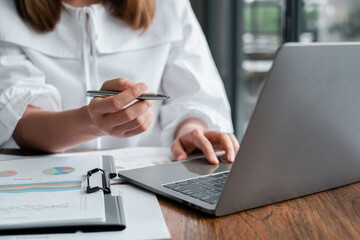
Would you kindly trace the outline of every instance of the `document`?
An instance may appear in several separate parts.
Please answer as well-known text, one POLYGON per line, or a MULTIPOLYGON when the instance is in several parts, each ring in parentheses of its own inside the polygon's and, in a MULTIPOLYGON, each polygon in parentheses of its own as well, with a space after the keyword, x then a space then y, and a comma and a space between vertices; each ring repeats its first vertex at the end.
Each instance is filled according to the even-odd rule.
POLYGON ((145 148, 126 148, 115 151, 111 154, 114 158, 116 169, 118 172, 120 171, 138 168, 142 167, 151 166, 169 163, 171 162, 173 157, 171 152, 169 148, 149 148, 143 147, 145 148))
MULTIPOLYGON (((113 181, 114 185, 111 186, 113 195, 121 195, 125 213, 126 225, 126 229, 122 231, 84 233, 80 232, 73 234, 49 234, 33 235, 11 236, 0 236, 0 240, 18 240, 22 239, 31 240, 39 240, 43 239, 50 240, 60 240, 64 239, 73 240, 79 240, 126 239, 167 239, 171 237, 155 194, 149 192, 128 184, 123 184, 118 179, 113 181), (116 184, 117 182, 122 184, 116 184)), ((83 157, 109 155, 114 158, 117 171, 125 171, 123 170, 168 163, 172 161, 173 157, 169 148, 153 147, 143 147, 139 148, 128 148, 109 150, 81 152, 73 152, 50 155, 56 157, 60 157, 85 156, 83 157)), ((0 154, 1 165, 7 159, 13 159, 20 158, 17 156, 0 154)), ((91 169, 93 167, 86 164, 85 168, 91 169)))
MULTIPOLYGON (((100 157, 75 157, 67 158, 47 157, 19 160, 1 161, 0 170, 0 222, 2 226, 16 224, 25 224, 48 223, 52 222, 61 223, 69 221, 73 222, 86 220, 99 222, 105 220, 105 211, 103 193, 99 192, 92 194, 86 194, 84 176, 89 169, 98 167, 102 167, 102 162, 100 157)), ((97 181, 102 181, 99 177, 97 181)))

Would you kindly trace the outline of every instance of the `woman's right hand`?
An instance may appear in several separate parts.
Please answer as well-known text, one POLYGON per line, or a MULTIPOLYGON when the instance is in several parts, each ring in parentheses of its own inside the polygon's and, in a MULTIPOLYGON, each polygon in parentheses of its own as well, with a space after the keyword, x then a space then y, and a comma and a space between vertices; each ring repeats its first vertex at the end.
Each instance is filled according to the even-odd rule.
POLYGON ((99 135, 109 135, 119 137, 130 137, 141 133, 147 130, 151 124, 154 116, 152 112, 152 106, 155 100, 140 100, 128 106, 127 105, 134 101, 141 95, 145 93, 148 87, 145 83, 140 83, 136 84, 124 78, 115 79, 106 81, 101 88, 101 90, 116 91, 121 91, 121 93, 116 95, 103 98, 93 98, 88 107, 88 113, 95 127, 99 131, 99 135))

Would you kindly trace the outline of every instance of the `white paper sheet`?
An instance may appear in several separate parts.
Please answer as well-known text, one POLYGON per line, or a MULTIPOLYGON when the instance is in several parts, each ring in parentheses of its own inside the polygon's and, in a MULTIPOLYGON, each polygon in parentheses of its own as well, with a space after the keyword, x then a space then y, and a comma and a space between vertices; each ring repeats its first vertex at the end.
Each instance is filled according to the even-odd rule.
POLYGON ((45 157, 33 159, 2 161, 0 163, 0 222, 1 226, 15 224, 25 224, 55 222, 81 221, 85 219, 91 221, 105 221, 105 216, 104 199, 102 193, 88 194, 84 193, 85 185, 84 176, 89 167, 94 168, 102 166, 102 161, 100 157, 92 156, 94 157, 83 157, 69 158, 45 157))
MULTIPOLYGON (((142 167, 163 164, 171 162, 173 158, 170 148, 160 147, 138 147, 136 148, 126 148, 111 150, 107 150, 87 152, 72 152, 68 153, 56 154, 56 156, 66 156, 89 155, 109 155, 113 156, 117 170, 117 171, 126 170, 142 167)), ((1 161, 1 154, 0 159, 1 161)))

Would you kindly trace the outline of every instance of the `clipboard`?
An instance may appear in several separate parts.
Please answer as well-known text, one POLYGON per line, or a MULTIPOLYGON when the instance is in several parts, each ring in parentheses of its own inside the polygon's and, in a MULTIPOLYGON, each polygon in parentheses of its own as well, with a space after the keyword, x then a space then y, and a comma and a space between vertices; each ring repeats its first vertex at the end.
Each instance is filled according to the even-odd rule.
POLYGON ((95 169, 89 170, 86 177, 87 183, 87 187, 86 192, 89 194, 96 191, 103 191, 104 197, 105 217, 105 221, 101 221, 97 222, 92 220, 88 221, 84 220, 80 222, 76 221, 69 221, 60 223, 52 222, 44 222, 28 224, 15 224, 10 226, 8 225, 4 226, 0 225, 0 235, 12 235, 35 234, 64 233, 74 233, 78 231, 87 232, 116 231, 120 231, 126 228, 124 212, 121 196, 111 196, 110 179, 116 177, 114 161, 111 156, 102 156, 103 169, 95 169), (90 187, 90 179, 92 175, 99 171, 103 174, 102 179, 102 186, 90 187))

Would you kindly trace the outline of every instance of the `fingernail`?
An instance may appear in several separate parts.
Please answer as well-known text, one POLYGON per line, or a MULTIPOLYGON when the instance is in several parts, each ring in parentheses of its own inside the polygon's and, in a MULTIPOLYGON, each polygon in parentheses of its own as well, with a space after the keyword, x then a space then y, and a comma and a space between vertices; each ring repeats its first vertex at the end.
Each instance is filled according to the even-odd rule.
POLYGON ((216 158, 212 157, 211 162, 214 164, 218 164, 219 162, 217 158, 215 157, 216 158))
POLYGON ((186 156, 184 155, 180 155, 177 160, 179 161, 187 159, 186 158, 186 156))
POLYGON ((147 85, 144 83, 140 83, 138 86, 141 91, 145 92, 147 89, 147 85))
POLYGON ((229 161, 231 162, 234 162, 235 158, 235 154, 233 152, 229 154, 229 159, 230 157, 229 161))

